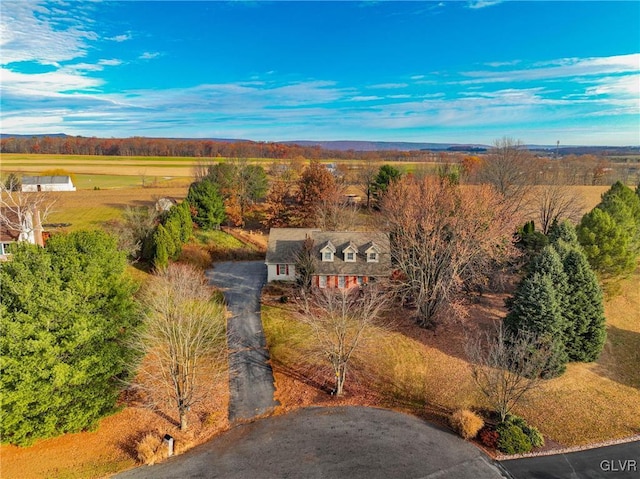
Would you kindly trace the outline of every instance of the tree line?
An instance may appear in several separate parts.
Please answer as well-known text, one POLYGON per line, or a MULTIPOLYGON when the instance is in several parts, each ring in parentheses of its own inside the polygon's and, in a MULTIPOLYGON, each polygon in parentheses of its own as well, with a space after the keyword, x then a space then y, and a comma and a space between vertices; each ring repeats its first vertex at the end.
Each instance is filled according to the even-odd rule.
POLYGON ((319 146, 309 146, 285 143, 246 141, 223 141, 196 139, 181 139, 134 137, 128 138, 104 138, 73 136, 37 136, 32 137, 7 137, 0 139, 0 153, 17 153, 79 155, 134 156, 229 158, 256 158, 289 159, 297 158, 314 159, 368 159, 394 161, 429 159, 434 155, 423 151, 402 151, 398 150, 378 151, 335 150, 325 149, 319 146))

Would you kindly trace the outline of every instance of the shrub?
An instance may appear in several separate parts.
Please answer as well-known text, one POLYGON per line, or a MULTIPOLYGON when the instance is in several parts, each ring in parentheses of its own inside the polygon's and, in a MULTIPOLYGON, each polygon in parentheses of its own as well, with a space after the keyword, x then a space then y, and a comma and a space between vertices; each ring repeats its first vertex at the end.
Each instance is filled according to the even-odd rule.
POLYGON ((454 411, 450 419, 450 423, 452 427, 459 435, 465 439, 473 439, 483 427, 484 423, 483 419, 471 411, 465 409, 454 411))
POLYGON ((181 253, 178 259, 178 262, 192 265, 204 271, 211 268, 213 262, 210 253, 204 248, 198 245, 192 244, 187 244, 182 247, 181 253))
POLYGON ((163 459, 166 454, 163 454, 162 439, 155 433, 147 433, 139 442, 136 447, 137 459, 143 464, 151 465, 159 460, 163 459))
POLYGON ((527 436, 533 447, 542 447, 544 444, 544 437, 536 427, 530 425, 521 417, 514 415, 509 414, 506 418, 505 422, 518 426, 526 436, 527 436))
POLYGON ((507 454, 517 454, 529 452, 532 448, 531 441, 519 426, 505 421, 497 426, 497 430, 499 437, 497 445, 499 450, 507 454))
POLYGON ((479 436, 481 443, 485 446, 493 449, 497 449, 499 435, 497 431, 489 427, 485 427, 480 431, 479 436))

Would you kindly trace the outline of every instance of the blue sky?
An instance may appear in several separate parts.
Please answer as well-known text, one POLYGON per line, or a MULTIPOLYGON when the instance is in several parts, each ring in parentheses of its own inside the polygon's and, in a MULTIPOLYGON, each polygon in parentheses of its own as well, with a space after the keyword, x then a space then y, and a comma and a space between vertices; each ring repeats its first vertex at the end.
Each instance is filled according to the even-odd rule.
POLYGON ((356 140, 485 143, 507 136, 532 144, 640 145, 640 2, 581 1, 329 2, 45 1, 7 0, 1 1, 0 69, 1 132, 18 134, 55 133, 104 137, 136 136, 241 138, 262 141, 295 140, 356 140))

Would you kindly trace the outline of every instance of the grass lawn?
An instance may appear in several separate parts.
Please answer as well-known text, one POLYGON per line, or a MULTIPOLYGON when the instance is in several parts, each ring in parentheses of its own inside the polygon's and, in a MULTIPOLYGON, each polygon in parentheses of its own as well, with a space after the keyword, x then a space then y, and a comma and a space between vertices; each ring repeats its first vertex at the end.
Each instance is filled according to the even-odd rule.
MULTIPOLYGON (((469 323, 444 326, 434 332, 422 330, 400 313, 391 331, 375 331, 359 356, 354 359, 353 370, 346 386, 348 403, 371 404, 373 396, 375 404, 405 410, 440 422, 444 421, 448 412, 461 407, 487 408, 485 401, 475 388, 464 353, 464 329, 486 327, 505 314, 502 295, 485 295, 472 309, 469 323)), ((580 445, 635 435, 640 432, 640 367, 640 271, 623 282, 621 295, 606 301, 608 332, 607 344, 599 360, 590 364, 570 364, 566 373, 559 378, 545 382, 542 388, 522 403, 517 412, 542 431, 550 439, 565 446, 580 445)), ((330 374, 320 358, 311 357, 307 353, 311 336, 305 326, 295 320, 294 305, 278 305, 276 298, 263 306, 263 323, 276 374, 276 385, 285 408, 332 401, 324 391, 332 384, 330 374)))
POLYGON ((70 224, 66 229, 71 230, 100 227, 105 221, 120 218, 124 208, 128 206, 136 206, 153 205, 158 197, 171 197, 179 200, 185 197, 187 193, 187 186, 181 187, 159 188, 132 188, 101 190, 82 190, 74 192, 62 192, 51 195, 56 199, 51 214, 45 219, 44 224, 70 224))

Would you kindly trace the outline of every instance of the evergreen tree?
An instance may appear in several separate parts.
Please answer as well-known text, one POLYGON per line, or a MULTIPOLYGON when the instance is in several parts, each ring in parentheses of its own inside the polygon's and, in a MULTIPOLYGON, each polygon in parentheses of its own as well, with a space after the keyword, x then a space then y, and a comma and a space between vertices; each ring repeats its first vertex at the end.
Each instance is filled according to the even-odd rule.
POLYGON ((590 266, 584 252, 578 243, 576 231, 568 221, 552 226, 549 234, 552 246, 559 253, 567 280, 567 286, 564 294, 563 313, 566 323, 565 337, 564 341, 571 361, 594 361, 599 355, 604 345, 606 333, 602 291, 597 278, 590 266))
POLYGON ((198 182, 193 183, 190 187, 186 198, 189 204, 196 209, 195 222, 204 229, 213 229, 218 228, 225 219, 225 215, 223 199, 216 184, 206 178, 198 182))
POLYGON ((390 165, 386 164, 380 167, 376 176, 373 181, 372 188, 372 192, 374 197, 378 203, 380 202, 382 197, 387 190, 390 184, 400 179, 402 174, 399 170, 390 165))
POLYGON ((517 241, 516 245, 523 253, 525 257, 525 262, 530 263, 532 256, 538 254, 549 242, 549 238, 541 232, 536 230, 534 221, 529 221, 517 230, 517 241))
POLYGON ((615 199, 618 199, 629 208, 629 212, 634 221, 640 228, 640 197, 635 194, 633 190, 619 181, 614 183, 610 189, 602 195, 602 200, 598 207, 608 212, 615 217, 618 208, 615 203, 615 199))
POLYGON ((154 236, 155 252, 153 261, 156 268, 164 268, 168 266, 169 259, 173 257, 175 244, 172 238, 163 225, 158 225, 154 236))
POLYGON ((2 372, 0 379, 2 419, 1 428, 2 441, 26 446, 36 439, 92 428, 101 417, 114 411, 116 400, 124 380, 130 376, 133 357, 126 344, 138 323, 133 300, 134 285, 126 276, 126 254, 117 250, 115 239, 99 231, 52 236, 44 248, 22 243, 16 245, 11 261, 0 264, 0 357, 2 372))
POLYGON ((549 231, 548 236, 549 242, 552 244, 557 244, 561 240, 571 245, 578 245, 578 239, 577 234, 575 229, 569 221, 566 220, 559 223, 555 220, 549 231))
POLYGON ((596 207, 583 217, 577 231, 579 241, 583 248, 592 267, 597 271, 606 276, 615 276, 633 271, 636 266, 636 255, 633 250, 632 233, 629 229, 617 222, 608 212, 596 207))
MULTIPOLYGON (((180 217, 175 213, 171 214, 169 211, 169 214, 165 220, 163 225, 167 233, 173 244, 169 250, 171 250, 170 259, 174 260, 178 258, 182 250, 181 227, 180 217)), ((175 206, 173 209, 177 209, 175 206)))
POLYGON ((530 267, 531 273, 535 273, 549 277, 553 285, 557 301, 562 310, 565 301, 565 297, 567 290, 568 279, 563 267, 563 264, 559 254, 551 245, 546 245, 541 251, 532 261, 530 267))
POLYGON ((562 374, 566 368, 568 358, 564 342, 564 332, 566 328, 561 309, 552 280, 549 275, 534 272, 522 280, 509 306, 509 312, 504 321, 507 331, 515 334, 519 331, 526 331, 534 334, 543 340, 548 341, 555 352, 553 359, 549 364, 544 373, 545 377, 553 377, 562 374))
POLYGON ((603 302, 603 294, 596 276, 590 267, 585 255, 580 249, 572 248, 564 258, 564 267, 568 280, 564 310, 564 315, 566 319, 565 342, 569 358, 574 361, 592 362, 598 358, 604 346, 606 335, 606 329, 603 302))
POLYGON ((193 234, 193 223, 190 210, 190 206, 188 202, 184 199, 176 208, 177 214, 179 218, 180 222, 180 237, 183 244, 188 242, 193 234))

